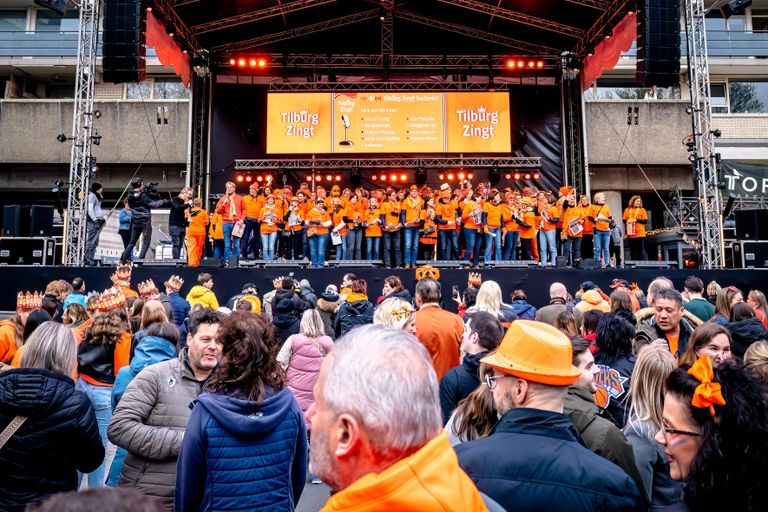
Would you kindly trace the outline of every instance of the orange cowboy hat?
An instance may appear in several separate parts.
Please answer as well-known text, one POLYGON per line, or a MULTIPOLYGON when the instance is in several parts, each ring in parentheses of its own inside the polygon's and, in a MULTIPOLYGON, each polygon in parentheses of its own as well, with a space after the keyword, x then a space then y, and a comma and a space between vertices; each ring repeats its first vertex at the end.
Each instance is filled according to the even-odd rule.
POLYGON ((519 320, 512 322, 497 351, 485 357, 480 361, 506 373, 533 382, 554 386, 568 386, 579 378, 581 371, 572 365, 572 345, 567 336, 551 325, 528 320, 519 320))

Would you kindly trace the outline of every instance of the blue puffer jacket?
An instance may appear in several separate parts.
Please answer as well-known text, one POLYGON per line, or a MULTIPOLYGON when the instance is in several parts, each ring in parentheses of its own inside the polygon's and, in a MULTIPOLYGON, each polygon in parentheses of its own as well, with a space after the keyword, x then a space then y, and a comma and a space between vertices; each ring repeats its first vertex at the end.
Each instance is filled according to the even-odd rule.
POLYGON ((519 300, 514 300, 509 306, 519 319, 526 320, 534 320, 538 309, 526 301, 521 299, 519 300))
POLYGON ((140 371, 150 365, 174 358, 176 357, 176 347, 164 338, 153 336, 143 336, 139 342, 129 365, 120 369, 116 377, 112 390, 112 411, 116 407, 127 387, 140 371))
POLYGON ((292 393, 286 388, 276 391, 267 387, 266 398, 262 404, 225 395, 205 393, 193 402, 193 409, 187 427, 178 460, 175 511, 209 511, 252 510, 282 512, 295 510, 304 486, 307 467, 307 438, 303 415, 292 393))
POLYGON ((173 313, 173 320, 176 325, 180 327, 184 322, 185 319, 189 316, 190 310, 190 303, 182 297, 178 292, 172 292, 168 295, 173 313))
POLYGON ((508 510, 518 512, 535 512, 549 510, 576 512, 613 511, 633 511, 637 509, 639 497, 637 486, 621 468, 592 452, 580 443, 578 433, 572 422, 563 414, 528 408, 511 409, 497 423, 491 435, 483 439, 464 443, 455 447, 460 464, 479 489, 508 510))

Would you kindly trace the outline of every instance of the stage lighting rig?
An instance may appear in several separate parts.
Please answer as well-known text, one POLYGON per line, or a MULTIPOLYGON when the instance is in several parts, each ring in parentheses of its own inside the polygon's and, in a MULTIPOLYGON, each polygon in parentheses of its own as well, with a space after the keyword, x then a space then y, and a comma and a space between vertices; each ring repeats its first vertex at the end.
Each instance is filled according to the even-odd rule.
POLYGON ((254 56, 233 56, 228 59, 228 65, 242 69, 252 69, 265 70, 269 65, 269 60, 267 56, 261 56, 258 55, 254 56))

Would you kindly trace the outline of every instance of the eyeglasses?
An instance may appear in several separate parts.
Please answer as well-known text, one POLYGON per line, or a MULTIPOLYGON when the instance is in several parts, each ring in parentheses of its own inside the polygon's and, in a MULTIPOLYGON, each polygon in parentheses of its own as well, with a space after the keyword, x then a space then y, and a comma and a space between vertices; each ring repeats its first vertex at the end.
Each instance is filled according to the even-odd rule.
POLYGON ((501 375, 495 376, 488 372, 485 376, 484 381, 485 385, 491 390, 495 389, 497 385, 497 380, 503 378, 508 377, 512 377, 512 375, 501 375))
POLYGON ((664 432, 665 438, 668 434, 677 435, 682 435, 686 436, 697 437, 701 436, 701 433, 699 433, 688 431, 673 429, 669 427, 665 421, 662 421, 662 431, 664 432))

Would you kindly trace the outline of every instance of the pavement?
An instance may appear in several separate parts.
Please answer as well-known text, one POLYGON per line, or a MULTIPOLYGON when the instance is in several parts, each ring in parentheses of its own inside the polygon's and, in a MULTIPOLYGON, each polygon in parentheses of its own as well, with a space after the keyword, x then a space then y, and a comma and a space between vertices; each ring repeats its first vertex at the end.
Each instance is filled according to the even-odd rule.
POLYGON ((330 495, 330 488, 324 484, 314 484, 306 483, 304 489, 295 512, 318 512, 327 501, 330 495))

